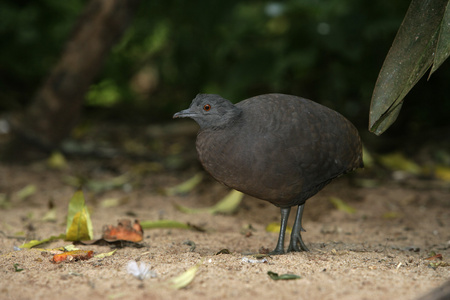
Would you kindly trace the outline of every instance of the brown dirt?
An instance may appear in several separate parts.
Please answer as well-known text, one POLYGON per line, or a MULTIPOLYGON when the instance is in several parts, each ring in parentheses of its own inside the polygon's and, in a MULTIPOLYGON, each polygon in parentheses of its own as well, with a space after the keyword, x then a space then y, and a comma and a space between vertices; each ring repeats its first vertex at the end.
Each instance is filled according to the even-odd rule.
MULTIPOLYGON (((249 263, 242 260, 263 248, 274 248, 278 234, 266 232, 265 227, 268 223, 279 220, 279 210, 268 203, 245 197, 237 213, 232 215, 185 214, 174 209, 174 202, 191 207, 210 206, 226 195, 228 189, 208 178, 201 185, 187 196, 164 196, 159 193, 159 188, 173 185, 189 178, 192 174, 150 174, 142 178, 139 185, 130 190, 112 190, 99 194, 87 193, 86 198, 92 209, 91 216, 96 237, 100 237, 102 225, 111 224, 124 217, 146 220, 171 219, 202 226, 207 232, 173 229, 145 230, 144 248, 122 248, 111 257, 68 263, 53 264, 38 249, 14 251, 12 246, 20 246, 25 240, 13 236, 19 232, 25 233, 26 240, 46 238, 64 232, 67 204, 75 189, 64 183, 64 175, 82 172, 73 170, 86 162, 72 162, 70 171, 51 171, 39 164, 28 166, 0 166, 0 192, 11 196, 11 206, 0 210, 0 299, 238 299, 247 298, 270 299, 414 299, 450 279, 450 267, 442 266, 433 269, 426 259, 431 251, 442 254, 444 262, 450 262, 450 189, 433 181, 409 180, 401 182, 385 181, 373 189, 352 186, 348 177, 340 178, 307 202, 303 224, 307 231, 302 235, 311 252, 267 257, 268 263, 249 263), (169 279, 180 274, 200 261, 203 262, 191 284, 182 290, 173 290, 165 284, 169 279), (130 259, 150 264, 157 277, 141 281, 126 272, 126 265, 130 259), (357 210, 353 215, 335 209, 328 200, 330 196, 340 197, 357 210), (20 200, 13 194, 28 184, 35 184, 39 191, 25 200, 20 200), (112 197, 128 199, 125 205, 109 208, 100 208, 99 201, 112 197), (300 280, 276 281, 269 278, 268 271, 301 275, 300 280), (44 222, 40 220, 47 211, 51 199, 57 208, 57 222, 44 222), (231 254, 214 255, 223 248, 229 249, 231 254), (195 242, 196 248, 190 252, 191 246, 185 244, 187 240, 195 242), (249 233, 241 230, 249 224, 255 229, 249 233), (14 263, 24 270, 15 273, 14 263)), ((79 246, 97 253, 109 252, 111 248, 104 246, 79 246)), ((54 248, 69 244, 61 240, 46 244, 44 248, 54 248)), ((104 178, 113 176, 106 171, 98 172, 93 177, 104 178)))

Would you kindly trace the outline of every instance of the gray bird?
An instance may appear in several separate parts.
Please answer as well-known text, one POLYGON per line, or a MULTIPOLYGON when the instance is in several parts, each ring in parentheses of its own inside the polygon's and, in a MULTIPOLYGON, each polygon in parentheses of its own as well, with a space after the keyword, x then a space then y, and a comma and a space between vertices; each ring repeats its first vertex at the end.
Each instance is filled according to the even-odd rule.
POLYGON ((333 179, 357 168, 363 167, 361 140, 355 127, 339 113, 310 100, 291 95, 277 94, 267 94, 253 97, 235 104, 218 95, 210 94, 198 94, 188 109, 176 113, 173 118, 189 117, 195 120, 200 126, 196 142, 196 148, 203 167, 217 180, 227 186, 254 197, 270 202, 281 209, 281 226, 277 246, 270 254, 284 254, 284 239, 289 214, 292 206, 299 206, 292 231, 288 251, 309 251, 301 237, 302 225, 302 217, 305 201, 317 193, 333 179))

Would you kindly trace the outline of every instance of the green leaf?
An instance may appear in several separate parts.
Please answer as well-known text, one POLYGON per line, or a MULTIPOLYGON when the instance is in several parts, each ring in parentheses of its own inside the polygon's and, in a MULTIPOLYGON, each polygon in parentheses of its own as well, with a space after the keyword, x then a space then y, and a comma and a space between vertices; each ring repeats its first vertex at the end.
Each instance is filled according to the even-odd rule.
POLYGON ((126 173, 119 176, 110 179, 102 180, 93 180, 85 178, 72 176, 67 176, 63 179, 66 183, 77 188, 82 186, 91 191, 98 193, 110 190, 119 188, 123 186, 130 181, 130 176, 126 173))
POLYGON ((110 256, 112 256, 117 250, 116 248, 115 250, 105 253, 101 253, 94 256, 96 258, 104 258, 110 256))
POLYGON ((337 197, 330 197, 329 199, 332 204, 339 210, 347 213, 352 214, 356 212, 356 209, 352 207, 347 204, 341 199, 337 197))
POLYGON ((61 234, 58 236, 52 236, 46 239, 40 240, 32 240, 29 242, 18 247, 23 249, 27 248, 28 249, 42 244, 56 240, 63 239, 65 239, 65 234, 61 234))
POLYGON ((399 217, 399 213, 398 213, 394 211, 389 211, 387 212, 386 212, 381 216, 385 219, 395 219, 399 217))
POLYGON ((20 190, 16 193, 17 197, 21 200, 23 200, 31 196, 36 193, 37 189, 35 185, 31 184, 29 184, 20 190))
POLYGON ((93 239, 93 229, 92 224, 88 210, 85 205, 85 201, 83 193, 80 189, 72 197, 69 203, 66 231, 66 240, 73 241, 85 240, 89 240, 93 239))
POLYGON ((42 217, 42 221, 49 222, 55 222, 57 219, 57 214, 56 208, 53 208, 51 209, 45 213, 46 214, 42 217))
POLYGON ((0 209, 7 209, 11 207, 11 203, 9 198, 7 194, 3 193, 0 193, 0 209))
POLYGON ((436 49, 435 57, 432 68, 430 72, 430 77, 441 65, 450 55, 450 1, 448 1, 445 10, 444 15, 442 21, 440 25, 440 30, 438 38, 438 43, 436 49))
POLYGON ((105 208, 115 207, 120 205, 124 203, 125 202, 123 198, 109 198, 102 200, 100 203, 100 207, 105 208))
POLYGON ((271 279, 276 280, 292 280, 301 279, 301 276, 293 274, 284 274, 280 275, 277 273, 271 272, 273 271, 268 271, 267 273, 271 279))
POLYGON ((19 268, 19 264, 18 263, 14 263, 16 264, 13 264, 15 272, 20 272, 24 270, 21 268, 19 268))
POLYGON ((390 50, 386 57, 379 75, 373 92, 369 117, 369 130, 380 136, 397 118, 406 95, 432 65, 436 63, 436 69, 448 55, 448 48, 450 42, 448 38, 448 1, 436 0, 432 1, 412 0, 409 8, 390 50))
POLYGON ((364 166, 365 168, 369 168, 373 167, 374 163, 374 161, 373 157, 367 148, 363 146, 363 160, 364 166))
POLYGON ((170 287, 174 289, 181 289, 189 285, 195 277, 196 273, 200 266, 201 266, 202 262, 199 262, 194 266, 190 268, 186 271, 180 275, 170 280, 170 287))
POLYGON ((64 251, 65 252, 67 252, 79 250, 82 250, 76 247, 76 246, 72 244, 69 244, 63 247, 64 251))
POLYGON ((192 214, 202 213, 219 214, 217 213, 226 214, 230 214, 234 213, 237 209, 244 195, 240 192, 233 189, 230 193, 217 203, 214 206, 205 208, 190 208, 186 207, 176 204, 175 207, 182 212, 192 214))
POLYGON ((156 221, 144 221, 140 222, 141 227, 144 229, 166 228, 172 228, 187 229, 191 229, 193 228, 189 224, 183 223, 177 221, 169 220, 160 220, 156 221))
POLYGON ((244 194, 236 190, 232 190, 231 192, 215 205, 212 207, 211 212, 213 214, 221 213, 222 214, 231 214, 235 212, 239 206, 244 195, 244 194))
POLYGON ((169 196, 180 195, 186 194, 192 190, 201 182, 203 178, 203 174, 201 173, 197 173, 197 174, 193 176, 193 177, 182 183, 173 187, 167 188, 164 190, 165 194, 169 196))

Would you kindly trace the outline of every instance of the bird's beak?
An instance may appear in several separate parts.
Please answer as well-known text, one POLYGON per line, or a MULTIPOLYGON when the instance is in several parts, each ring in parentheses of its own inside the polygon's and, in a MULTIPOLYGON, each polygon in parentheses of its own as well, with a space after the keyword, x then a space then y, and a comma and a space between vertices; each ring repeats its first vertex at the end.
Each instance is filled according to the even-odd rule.
POLYGON ((174 114, 173 117, 174 118, 178 118, 193 117, 195 114, 190 111, 190 109, 187 109, 183 110, 174 114))

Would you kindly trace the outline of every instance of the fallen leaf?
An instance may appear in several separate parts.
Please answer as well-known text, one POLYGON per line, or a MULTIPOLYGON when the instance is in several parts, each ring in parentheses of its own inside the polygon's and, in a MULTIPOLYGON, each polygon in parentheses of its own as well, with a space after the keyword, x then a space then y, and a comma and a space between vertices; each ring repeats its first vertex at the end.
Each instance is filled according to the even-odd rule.
POLYGON ((37 189, 35 185, 31 184, 29 184, 17 192, 16 195, 20 200, 23 200, 31 196, 36 193, 37 189))
POLYGON ((205 230, 199 227, 185 223, 180 222, 172 220, 158 220, 156 221, 143 221, 139 224, 141 225, 143 229, 167 228, 190 229, 194 229, 200 231, 205 231, 205 230))
POLYGON ((284 274, 280 275, 277 273, 271 272, 273 271, 268 271, 267 273, 271 279, 276 280, 290 280, 301 279, 301 277, 297 275, 293 274, 284 274))
POLYGON ((15 272, 20 272, 24 270, 25 269, 19 268, 19 264, 17 263, 16 263, 14 264, 13 265, 15 272))
POLYGON ((125 197, 121 198, 109 198, 105 199, 100 202, 100 207, 105 208, 115 207, 121 205, 125 204, 128 202, 129 198, 128 197, 125 197))
POLYGON ((332 204, 339 210, 347 213, 352 214, 356 212, 356 209, 352 207, 347 204, 341 199, 337 197, 330 197, 329 199, 332 204))
POLYGON ((113 249, 115 250, 105 253, 101 253, 94 256, 96 258, 104 258, 110 256, 112 256, 117 250, 118 249, 113 249))
POLYGON ((364 178, 355 178, 353 181, 354 184, 359 187, 370 188, 372 188, 376 187, 380 185, 380 181, 378 179, 364 178))
POLYGON ((399 217, 399 214, 398 213, 393 211, 389 211, 389 212, 384 213, 382 217, 385 219, 394 219, 399 217))
POLYGON ((193 176, 193 177, 182 183, 173 187, 167 188, 163 192, 168 196, 181 195, 186 194, 192 190, 201 182, 203 178, 203 174, 202 173, 198 173, 193 176))
POLYGON ((7 194, 3 193, 0 193, 0 209, 6 209, 10 208, 12 204, 11 203, 9 198, 7 194))
POLYGON ((56 151, 51 154, 51 155, 47 160, 47 166, 53 169, 60 170, 62 170, 67 169, 68 165, 66 160, 64 156, 61 152, 56 151))
POLYGON ((57 254, 53 256, 52 261, 52 262, 56 263, 59 263, 65 261, 71 262, 81 260, 87 260, 93 257, 93 251, 91 250, 75 250, 73 251, 65 252, 61 254, 57 254))
POLYGON ((195 265, 180 275, 170 280, 170 287, 174 289, 180 289, 184 288, 190 284, 193 280, 195 277, 196 273, 200 266, 201 266, 202 262, 200 262, 195 265))
POLYGON ((118 226, 107 225, 103 227, 103 232, 102 237, 106 240, 122 240, 126 241, 139 242, 143 240, 143 230, 137 219, 132 225, 130 219, 123 219, 118 221, 118 226))
POLYGON ((49 238, 41 240, 32 240, 29 242, 18 247, 22 249, 27 248, 31 248, 45 243, 60 239, 65 239, 65 234, 62 234, 58 236, 52 236, 49 238))
POLYGON ((369 151, 368 151, 366 147, 363 146, 363 159, 364 167, 367 168, 371 168, 374 164, 374 160, 372 156, 369 151))
POLYGON ((70 245, 67 245, 63 247, 63 251, 66 252, 78 250, 82 250, 78 248, 74 245, 72 244, 68 244, 70 245))
POLYGON ((92 224, 88 210, 85 205, 85 201, 83 193, 80 189, 72 197, 69 203, 67 220, 66 233, 66 240, 72 241, 87 240, 91 240, 93 237, 93 229, 92 224))
POLYGON ((46 214, 42 217, 42 221, 49 222, 55 222, 57 219, 56 212, 56 208, 53 208, 46 212, 46 214))
POLYGON ((231 192, 215 205, 212 208, 211 214, 215 214, 219 213, 224 214, 230 214, 234 213, 237 209, 244 195, 244 194, 236 190, 232 190, 231 192))
POLYGON ((230 214, 234 213, 237 209, 244 195, 240 192, 233 189, 230 193, 217 203, 211 207, 194 209, 185 207, 177 204, 175 204, 175 207, 182 212, 192 214, 202 213, 219 214, 217 213, 226 214, 230 214))
POLYGON ((89 226, 90 220, 89 214, 86 207, 81 210, 81 211, 76 213, 74 217, 71 225, 66 233, 66 241, 74 241, 87 240, 92 239, 93 236, 92 231, 92 225, 89 226))
POLYGON ((413 161, 407 158, 400 152, 391 153, 377 157, 379 161, 384 167, 393 171, 398 171, 398 170, 407 172, 416 175, 421 174, 422 170, 420 166, 413 161))
POLYGON ((435 173, 436 178, 438 178, 445 181, 449 181, 450 183, 450 167, 441 166, 437 166, 434 171, 435 173))
MULTIPOLYGON (((268 224, 265 229, 267 233, 268 232, 279 233, 281 226, 279 222, 272 222, 268 224)), ((287 233, 291 233, 292 232, 292 228, 290 226, 286 226, 286 231, 287 233)))

